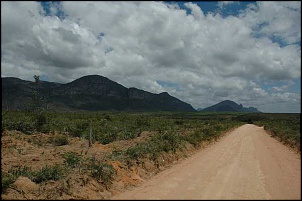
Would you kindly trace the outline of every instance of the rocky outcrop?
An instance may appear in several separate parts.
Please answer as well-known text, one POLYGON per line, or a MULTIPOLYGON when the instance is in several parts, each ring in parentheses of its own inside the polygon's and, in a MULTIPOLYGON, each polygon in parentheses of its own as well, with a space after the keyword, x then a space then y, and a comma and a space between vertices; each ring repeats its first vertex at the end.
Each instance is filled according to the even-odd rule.
POLYGON ((144 111, 196 111, 191 105, 180 100, 170 95, 166 92, 158 94, 151 93, 146 91, 135 88, 127 88, 105 77, 97 75, 88 75, 75 80, 69 83, 63 84, 43 81, 38 83, 23 80, 16 78, 2 78, 2 109, 15 109, 22 110, 27 108, 33 101, 36 91, 43 101, 44 107, 48 107, 54 110, 88 110, 92 111, 111 110, 144 111))

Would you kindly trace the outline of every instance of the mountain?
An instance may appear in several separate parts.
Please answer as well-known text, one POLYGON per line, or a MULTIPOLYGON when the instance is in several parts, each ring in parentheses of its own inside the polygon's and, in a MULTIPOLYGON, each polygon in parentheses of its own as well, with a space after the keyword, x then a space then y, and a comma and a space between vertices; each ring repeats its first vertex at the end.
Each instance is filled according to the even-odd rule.
POLYGON ((252 107, 246 108, 241 105, 243 104, 238 105, 238 104, 234 102, 229 100, 226 100, 219 103, 199 111, 206 112, 252 112, 250 113, 261 112, 256 108, 252 107))
POLYGON ((69 83, 64 84, 42 81, 38 83, 22 80, 18 78, 10 77, 2 78, 2 109, 13 109, 22 110, 28 108, 29 105, 33 103, 35 91, 43 100, 43 106, 56 110, 82 110, 99 111, 106 110, 149 111, 196 111, 191 105, 180 100, 172 96, 165 92, 158 94, 151 93, 137 88, 127 88, 105 77, 98 75, 88 75, 75 80, 69 83))

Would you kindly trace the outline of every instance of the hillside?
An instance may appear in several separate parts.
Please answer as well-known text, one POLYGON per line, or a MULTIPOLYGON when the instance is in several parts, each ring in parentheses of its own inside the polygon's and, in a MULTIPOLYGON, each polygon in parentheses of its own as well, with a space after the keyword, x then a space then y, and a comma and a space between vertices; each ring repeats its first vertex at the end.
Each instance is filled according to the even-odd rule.
POLYGON ((2 109, 17 110, 23 110, 30 107, 33 103, 34 98, 34 94, 36 91, 41 99, 42 99, 43 107, 55 110, 87 110, 91 111, 114 110, 139 111, 196 111, 191 105, 180 100, 172 96, 165 92, 158 94, 151 93, 146 91, 134 88, 127 88, 105 77, 97 75, 88 75, 75 80, 69 83, 64 84, 42 81, 38 83, 27 81, 12 77, 2 78, 2 109))
POLYGON ((242 104, 238 105, 238 104, 234 102, 229 100, 226 100, 219 103, 206 108, 199 111, 206 112, 260 112, 257 108, 251 107, 247 107, 249 108, 243 107, 243 105, 242 104))

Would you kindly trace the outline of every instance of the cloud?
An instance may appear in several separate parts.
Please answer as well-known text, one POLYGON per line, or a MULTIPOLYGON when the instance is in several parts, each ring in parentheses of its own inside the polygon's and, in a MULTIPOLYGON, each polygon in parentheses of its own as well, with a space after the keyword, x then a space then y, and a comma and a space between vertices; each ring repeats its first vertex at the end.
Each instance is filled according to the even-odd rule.
POLYGON ((253 29, 257 30, 257 34, 259 35, 261 34, 267 37, 274 38, 280 38, 284 43, 289 44, 296 43, 301 41, 301 3, 293 1, 290 2, 286 1, 275 2, 271 1, 261 1, 257 3, 257 7, 252 7, 242 14, 244 17, 245 22, 249 24, 253 29))
POLYGON ((239 1, 218 1, 218 4, 217 4, 220 9, 221 9, 229 5, 234 4, 239 4, 239 1))
MULTIPOLYGON (((250 6, 238 16, 229 15, 224 17, 219 14, 209 13, 205 15, 201 8, 193 2, 185 3, 186 8, 191 10, 191 14, 187 14, 176 4, 166 4, 162 2, 78 2, 63 1, 59 4, 51 4, 49 15, 44 10, 39 2, 1 2, 2 39, 1 44, 2 51, 1 60, 2 76, 13 76, 31 80, 34 74, 47 76, 50 81, 65 83, 89 74, 97 74, 105 76, 127 87, 134 87, 156 93, 166 91, 170 94, 197 107, 206 107, 226 99, 230 99, 241 103, 245 106, 254 106, 265 111, 277 111, 268 105, 278 104, 285 100, 292 105, 289 111, 300 111, 300 105, 297 93, 287 94, 290 87, 281 90, 277 88, 265 89, 261 83, 280 81, 288 81, 301 77, 301 47, 295 43, 300 42, 301 6, 295 3, 273 2, 260 2, 254 6, 250 6), (276 37, 282 39, 282 45, 276 42, 276 37)), ((220 5, 225 6, 225 2, 220 5)))

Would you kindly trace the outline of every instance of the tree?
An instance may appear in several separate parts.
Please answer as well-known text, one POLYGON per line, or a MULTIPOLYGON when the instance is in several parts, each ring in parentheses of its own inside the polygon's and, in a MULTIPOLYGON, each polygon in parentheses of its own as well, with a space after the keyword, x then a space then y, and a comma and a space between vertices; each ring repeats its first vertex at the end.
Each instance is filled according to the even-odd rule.
POLYGON ((40 82, 40 78, 39 75, 35 75, 33 76, 35 80, 35 83, 39 83, 40 82))

